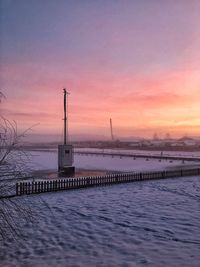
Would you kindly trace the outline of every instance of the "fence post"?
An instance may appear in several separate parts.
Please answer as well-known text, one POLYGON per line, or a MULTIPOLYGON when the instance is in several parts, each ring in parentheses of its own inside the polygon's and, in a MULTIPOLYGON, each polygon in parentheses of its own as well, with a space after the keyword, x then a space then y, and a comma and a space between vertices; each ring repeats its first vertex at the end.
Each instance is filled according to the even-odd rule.
POLYGON ((57 183, 57 191, 61 190, 60 189, 60 178, 57 183))
POLYGON ((28 189, 27 193, 30 194, 30 186, 31 186, 29 181, 28 185, 28 189))
POLYGON ((38 193, 41 193, 41 182, 39 180, 38 187, 38 193))
POLYGON ((25 184, 25 194, 27 194, 27 181, 25 184))
POLYGON ((20 184, 16 183, 16 194, 18 197, 19 193, 19 185, 20 184))

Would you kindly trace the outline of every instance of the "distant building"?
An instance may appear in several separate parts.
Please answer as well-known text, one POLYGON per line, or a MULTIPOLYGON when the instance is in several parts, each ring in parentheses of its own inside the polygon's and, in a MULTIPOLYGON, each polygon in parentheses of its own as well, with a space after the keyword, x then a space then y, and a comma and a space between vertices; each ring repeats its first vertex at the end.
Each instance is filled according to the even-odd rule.
POLYGON ((186 146, 195 146, 198 142, 192 138, 188 137, 183 137, 179 139, 178 138, 178 142, 182 143, 186 146))

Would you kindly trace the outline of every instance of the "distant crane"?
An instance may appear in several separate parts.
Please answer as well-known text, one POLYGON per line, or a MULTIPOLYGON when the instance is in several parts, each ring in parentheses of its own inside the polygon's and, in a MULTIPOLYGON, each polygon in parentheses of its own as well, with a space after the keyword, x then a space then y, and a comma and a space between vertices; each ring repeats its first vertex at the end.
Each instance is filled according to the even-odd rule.
POLYGON ((112 119, 110 117, 110 128, 111 136, 111 140, 114 141, 113 129, 112 124, 112 119))

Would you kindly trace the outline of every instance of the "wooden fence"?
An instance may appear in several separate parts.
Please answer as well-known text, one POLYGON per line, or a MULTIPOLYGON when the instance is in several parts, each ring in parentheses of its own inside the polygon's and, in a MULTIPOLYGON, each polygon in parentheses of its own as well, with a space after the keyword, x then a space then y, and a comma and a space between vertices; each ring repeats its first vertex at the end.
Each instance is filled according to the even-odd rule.
POLYGON ((168 171, 151 172, 137 173, 125 173, 115 174, 103 176, 83 177, 75 178, 60 179, 49 181, 44 181, 24 182, 16 183, 16 195, 39 194, 37 193, 51 192, 65 190, 82 188, 94 186, 110 185, 113 184, 124 183, 138 181, 157 179, 161 179, 177 177, 190 176, 200 175, 200 168, 193 169, 178 170, 168 171))

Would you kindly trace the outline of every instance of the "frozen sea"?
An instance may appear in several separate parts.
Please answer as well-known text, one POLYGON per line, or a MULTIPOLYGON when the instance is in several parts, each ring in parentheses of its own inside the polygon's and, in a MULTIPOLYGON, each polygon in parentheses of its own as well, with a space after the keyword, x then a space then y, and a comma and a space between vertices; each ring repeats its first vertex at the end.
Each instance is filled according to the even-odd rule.
MULTIPOLYGON (((75 154, 74 157, 74 165, 77 169, 96 170, 102 170, 114 172, 117 171, 123 171, 127 172, 131 171, 135 172, 148 171, 163 170, 167 170, 175 168, 185 168, 188 166, 199 166, 200 162, 190 162, 179 160, 166 160, 164 159, 160 160, 156 159, 140 158, 119 157, 115 156, 114 157, 108 156, 83 155, 75 154)), ((56 170, 57 168, 57 150, 49 150, 45 151, 32 151, 31 156, 32 168, 35 170, 45 170, 43 169, 56 170)), ((115 150, 114 153, 121 152, 126 154, 131 153, 153 155, 160 155, 160 152, 154 151, 139 151, 131 150, 127 151, 121 150, 115 150)), ((165 152, 164 156, 165 155, 199 157, 200 155, 198 152, 194 153, 188 152, 165 152)), ((97 151, 102 152, 102 150, 91 149, 88 151, 97 151)), ((111 152, 111 150, 103 150, 105 152, 111 152)), ((84 149, 81 150, 84 151, 84 149)))
MULTIPOLYGON (((31 223, 27 223, 18 216, 15 223, 21 228, 20 236, 15 240, 12 236, 3 241, 0 241, 0 266, 5 267, 41 267, 45 266, 52 267, 56 266, 61 267, 83 267, 103 266, 138 267, 143 266, 200 267, 200 177, 189 177, 147 181, 93 188, 66 191, 36 195, 28 196, 26 201, 31 202, 32 210, 35 220, 31 223)), ((54 168, 55 159, 55 152, 49 158, 42 153, 36 157, 43 167, 49 167, 54 168)), ((98 166, 97 161, 94 165, 90 160, 88 166, 98 166)), ((97 156, 96 160, 104 161, 107 157, 101 159, 97 156)), ((115 159, 123 164, 125 159, 115 159)), ((132 167, 137 165, 137 160, 130 160, 135 163, 132 167)), ((157 161, 151 166, 156 165, 161 163, 157 161)), ((142 166, 149 162, 143 161, 142 166)), ((116 165, 113 163, 110 170, 116 165)), ((127 162, 122 166, 128 166, 127 162)))

